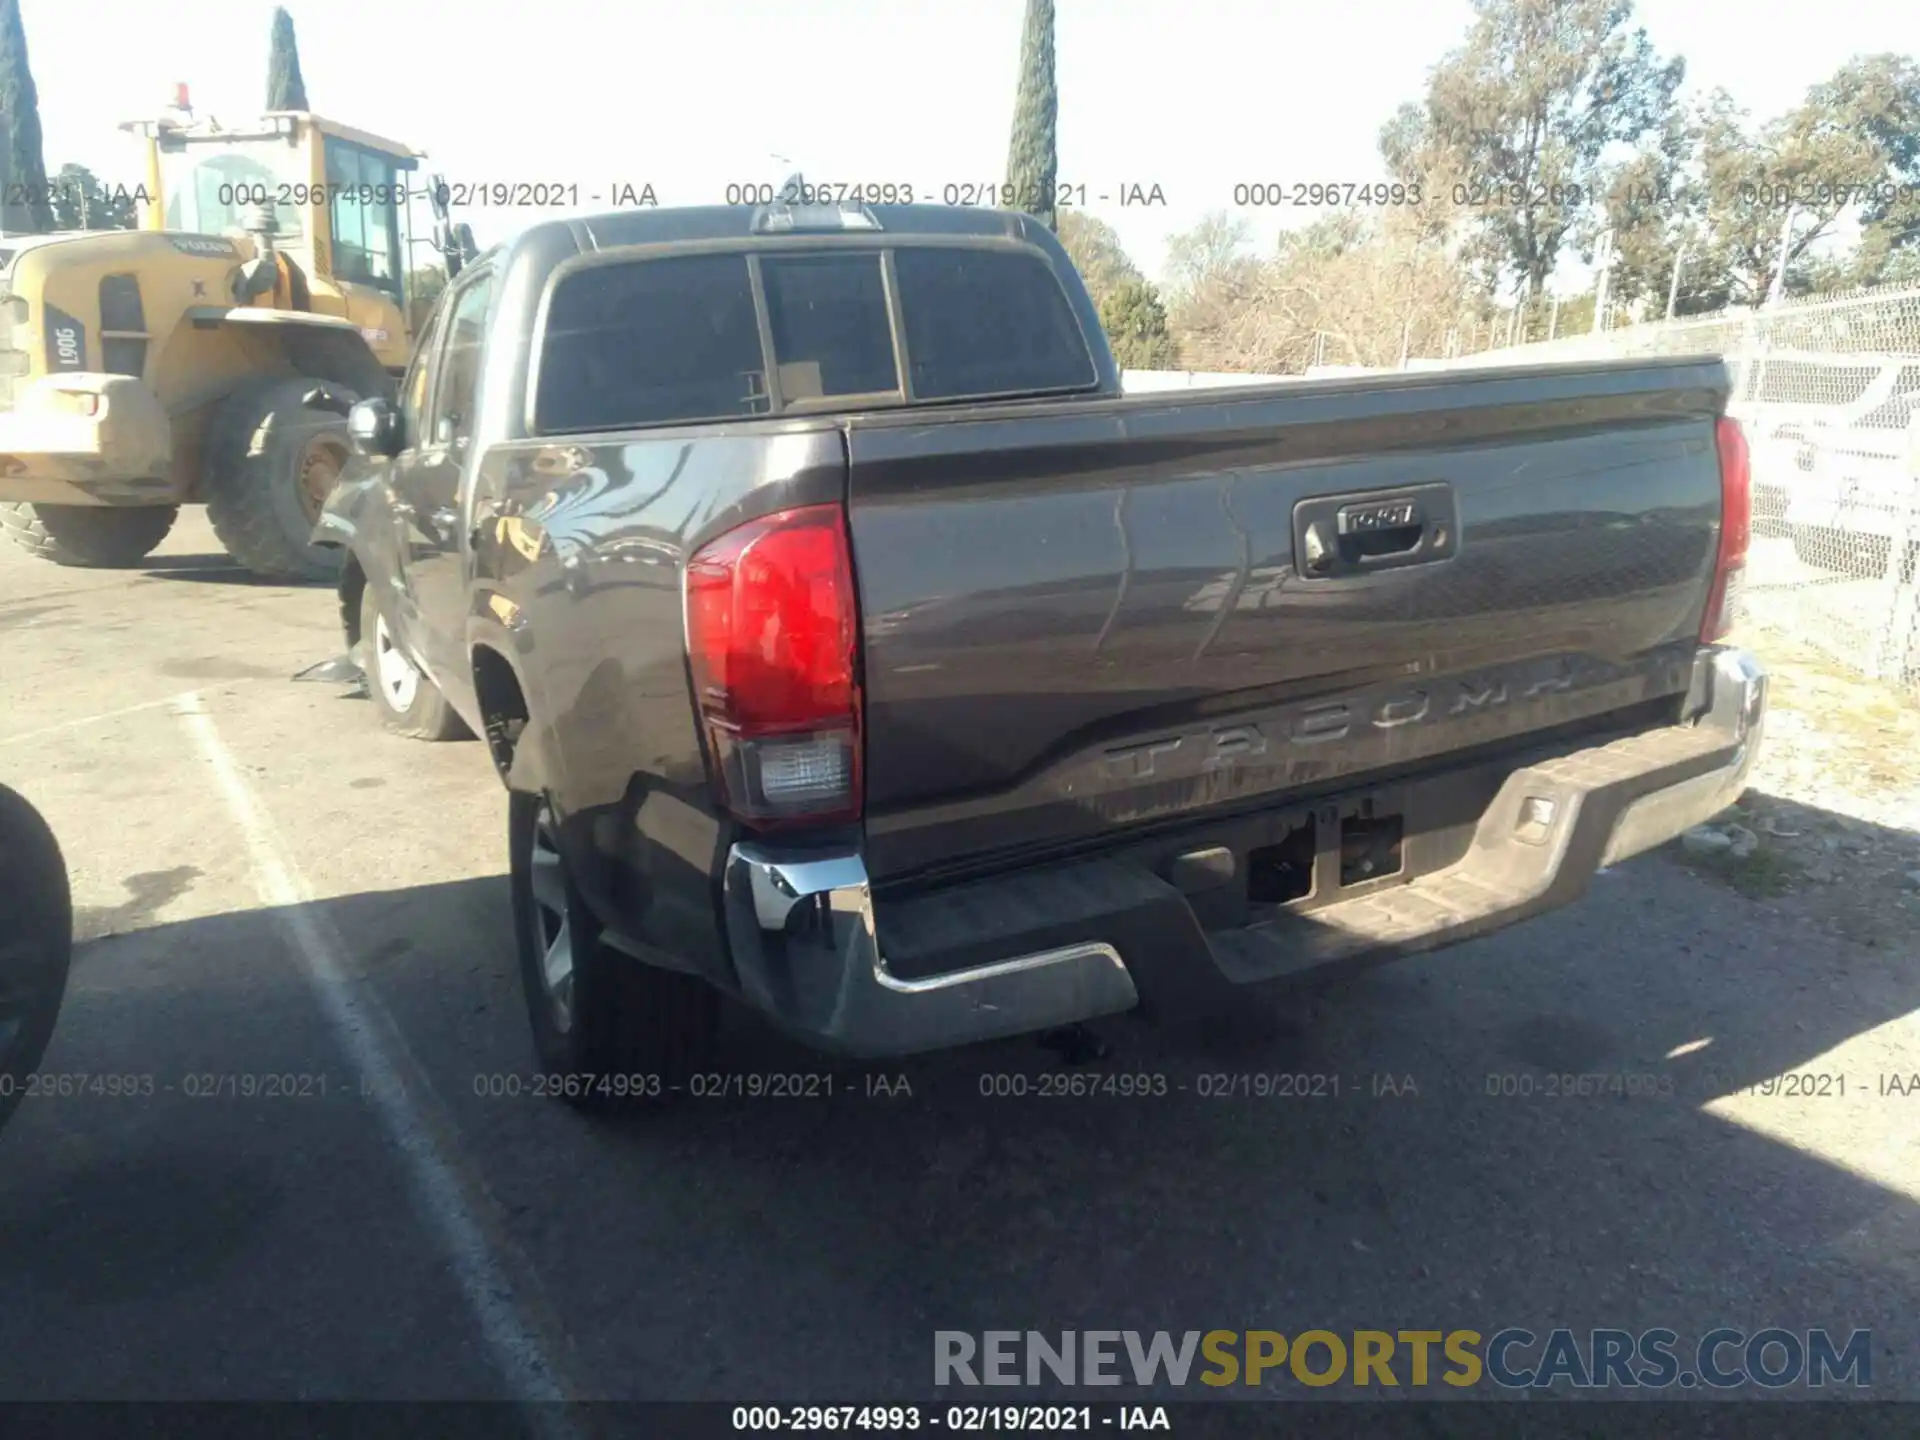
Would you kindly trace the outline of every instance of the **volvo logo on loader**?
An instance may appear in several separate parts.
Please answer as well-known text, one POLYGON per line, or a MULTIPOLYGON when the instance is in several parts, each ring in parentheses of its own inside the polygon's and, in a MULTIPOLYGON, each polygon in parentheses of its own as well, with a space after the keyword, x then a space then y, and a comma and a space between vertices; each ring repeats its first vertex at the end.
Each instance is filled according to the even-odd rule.
POLYGON ((169 237, 174 247, 183 253, 211 258, 234 259, 239 253, 232 241, 211 236, 177 235, 169 237))

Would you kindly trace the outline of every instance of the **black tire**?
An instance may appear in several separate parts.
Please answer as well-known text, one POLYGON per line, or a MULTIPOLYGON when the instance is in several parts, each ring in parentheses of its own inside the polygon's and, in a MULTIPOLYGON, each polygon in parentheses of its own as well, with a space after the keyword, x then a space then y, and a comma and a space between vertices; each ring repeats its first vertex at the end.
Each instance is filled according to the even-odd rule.
POLYGON ((59 565, 81 568, 129 568, 138 564, 166 538, 178 515, 178 506, 72 506, 8 503, 0 505, 0 528, 17 545, 32 555, 59 565))
POLYGON ((517 953, 536 1053, 556 1097, 583 1111, 600 1112, 667 1101, 713 1058, 722 1000, 717 990, 694 976, 659 968, 613 949, 601 941, 601 927, 575 888, 552 841, 546 801, 542 796, 516 793, 509 798, 510 876, 517 953), (546 958, 563 920, 571 963, 570 986, 563 1004, 545 979, 546 958), (550 878, 537 878, 536 866, 550 878))
POLYGON ((349 406, 360 397, 344 387, 302 376, 251 380, 223 401, 209 426, 204 446, 208 516, 225 550, 244 568, 262 578, 290 583, 336 579, 342 562, 339 550, 310 543, 319 514, 301 499, 307 475, 338 477, 353 452, 344 415, 306 405, 305 396, 320 388, 349 406))
POLYGON ((432 680, 422 672, 401 652, 394 649, 372 582, 362 589, 359 632, 363 671, 368 692, 387 729, 410 738, 439 742, 474 738, 471 731, 432 680), (392 650, 396 659, 406 664, 413 674, 411 693, 394 691, 382 678, 381 651, 392 650))
POLYGON ((0 915, 5 917, 0 926, 0 1126, 4 1126, 21 1100, 51 1038, 65 994, 71 959, 73 918, 68 875, 58 843, 43 818, 23 797, 0 785, 0 915))

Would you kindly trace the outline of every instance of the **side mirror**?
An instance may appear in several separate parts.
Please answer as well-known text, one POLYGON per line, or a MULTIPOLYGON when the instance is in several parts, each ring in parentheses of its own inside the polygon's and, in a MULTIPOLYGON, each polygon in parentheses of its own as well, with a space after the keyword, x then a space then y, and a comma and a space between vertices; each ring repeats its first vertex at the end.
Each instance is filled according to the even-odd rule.
POLYGON ((361 456, 371 458, 389 458, 399 453, 402 439, 400 415, 387 400, 377 397, 358 401, 349 412, 348 427, 354 450, 361 456))

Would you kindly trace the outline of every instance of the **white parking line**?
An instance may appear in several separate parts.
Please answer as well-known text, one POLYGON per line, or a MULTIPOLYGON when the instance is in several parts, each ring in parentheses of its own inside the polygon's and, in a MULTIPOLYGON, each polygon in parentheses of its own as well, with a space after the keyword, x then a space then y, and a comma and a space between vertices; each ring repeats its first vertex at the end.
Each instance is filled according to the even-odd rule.
POLYGON ((174 695, 152 701, 76 718, 15 735, 0 737, 0 746, 20 743, 60 733, 71 729, 157 708, 179 706, 194 699, 195 692, 181 692, 174 695))
POLYGON ((328 936, 331 927, 311 909, 311 893, 276 832, 273 823, 223 743, 197 692, 186 692, 174 710, 206 762, 246 845, 257 893, 275 912, 300 956, 324 1014, 410 1171, 422 1217, 438 1238, 501 1373, 520 1403, 543 1407, 533 1413, 540 1430, 557 1438, 576 1433, 553 1403, 574 1397, 538 1333, 519 1308, 508 1274, 494 1256, 455 1168, 435 1142, 435 1125, 408 1096, 405 1041, 377 998, 357 991, 328 936))

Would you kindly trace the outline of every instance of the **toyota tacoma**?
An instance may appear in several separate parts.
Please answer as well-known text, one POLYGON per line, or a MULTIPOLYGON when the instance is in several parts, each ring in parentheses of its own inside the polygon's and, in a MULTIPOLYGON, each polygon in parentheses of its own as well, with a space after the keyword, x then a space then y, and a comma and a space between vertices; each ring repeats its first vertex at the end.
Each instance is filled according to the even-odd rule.
POLYGON ((724 996, 826 1050, 877 1058, 1056 1028, 1136 1009, 1167 1016, 1231 1005, 1249 986, 1307 980, 1476 936, 1577 899, 1597 871, 1670 839, 1738 798, 1760 742, 1767 677, 1727 636, 1748 547, 1748 452, 1714 356, 1405 373, 1125 397, 1092 302, 1056 238, 1029 216, 974 208, 776 205, 647 210, 542 222, 472 264, 442 298, 396 401, 364 400, 349 419, 360 460, 327 502, 317 537, 346 550, 339 589, 347 647, 389 727, 425 739, 482 736, 506 791, 516 941, 540 1060, 578 1100, 660 1093, 706 1061, 724 996))

